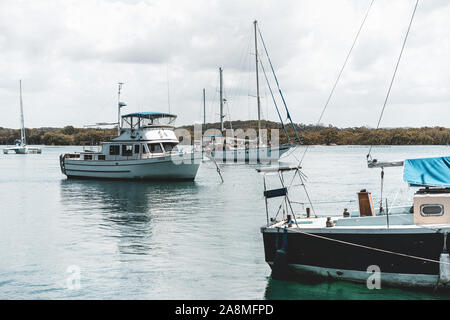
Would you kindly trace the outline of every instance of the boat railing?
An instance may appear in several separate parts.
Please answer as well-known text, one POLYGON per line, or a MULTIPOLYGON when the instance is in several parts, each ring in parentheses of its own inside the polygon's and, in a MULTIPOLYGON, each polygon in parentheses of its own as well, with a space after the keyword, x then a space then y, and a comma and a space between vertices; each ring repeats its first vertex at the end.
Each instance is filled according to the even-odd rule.
POLYGON ((133 154, 128 156, 120 155, 105 155, 99 151, 89 150, 85 150, 81 152, 69 153, 65 154, 65 158, 74 160, 99 161, 104 161, 137 160, 158 158, 165 157, 180 156, 188 154, 193 154, 196 150, 177 150, 165 152, 155 153, 145 153, 133 154), (85 155, 89 157, 86 160, 85 155), (100 159, 101 156, 105 156, 103 157, 100 159))
POLYGON ((101 146, 83 146, 83 152, 96 153, 100 153, 101 151, 101 146))

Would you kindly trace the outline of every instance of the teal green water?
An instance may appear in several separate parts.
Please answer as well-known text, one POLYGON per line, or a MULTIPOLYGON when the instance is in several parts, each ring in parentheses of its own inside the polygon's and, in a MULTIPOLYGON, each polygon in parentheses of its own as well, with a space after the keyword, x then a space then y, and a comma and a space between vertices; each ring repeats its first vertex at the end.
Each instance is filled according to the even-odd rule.
MULTIPOLYGON (((208 162, 202 163, 195 182, 170 183, 68 180, 60 172, 58 158, 60 153, 82 149, 78 147, 44 147, 41 155, 0 155, 0 299, 7 299, 438 299, 447 297, 429 293, 383 288, 379 290, 368 290, 364 285, 342 282, 303 283, 298 281, 275 281, 270 278, 270 269, 264 261, 264 253, 260 228, 266 222, 262 178, 252 165, 222 165, 222 171, 225 182, 221 183, 214 166, 208 162), (79 286, 72 287, 73 270, 79 270, 79 286)), ((373 191, 375 199, 379 193, 379 170, 367 169, 365 162, 366 147, 311 147, 304 161, 304 172, 308 176, 307 187, 319 215, 339 215, 344 207, 355 208, 356 192, 363 188, 373 191)), ((446 146, 401 146, 397 147, 374 148, 373 155, 387 160, 450 154, 450 148, 446 146)), ((401 169, 386 169, 385 194, 393 205, 407 203, 414 191, 401 182, 401 169)), ((299 187, 295 186, 290 196, 300 202, 307 200, 299 187)), ((304 205, 296 203, 296 210, 303 211, 304 205)), ((277 185, 276 179, 269 178, 269 184, 277 185)), ((295 153, 298 158, 303 149, 295 153)))

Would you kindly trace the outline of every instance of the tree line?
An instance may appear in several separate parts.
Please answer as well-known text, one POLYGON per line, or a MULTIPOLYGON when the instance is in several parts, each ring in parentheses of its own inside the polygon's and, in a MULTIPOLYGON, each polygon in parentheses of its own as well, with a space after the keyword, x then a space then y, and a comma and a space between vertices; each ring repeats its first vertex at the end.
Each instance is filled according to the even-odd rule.
MULTIPOLYGON (((117 129, 84 128, 76 128, 72 126, 67 126, 63 128, 39 128, 25 129, 26 135, 26 142, 30 145, 98 145, 100 142, 109 140, 117 135, 117 129)), ((20 129, 9 129, 0 127, 0 144, 5 145, 10 145, 14 144, 16 140, 20 140, 20 129)))
MULTIPOLYGON (((450 128, 435 126, 437 127, 405 128, 386 128, 376 129, 365 127, 360 127, 340 128, 330 125, 316 125, 294 124, 295 131, 289 123, 283 128, 281 123, 269 121, 261 121, 261 129, 268 129, 268 138, 270 141, 270 129, 279 129, 279 144, 299 142, 304 145, 409 145, 446 145, 450 144, 450 128)), ((226 128, 239 128, 245 130, 252 129, 258 131, 258 122, 254 120, 246 121, 232 121, 229 125, 228 121, 226 128)), ((220 123, 208 123, 205 130, 215 129, 220 130, 220 123)), ((193 126, 183 126, 188 130, 193 134, 193 126)))
MULTIPOLYGON (((375 129, 364 127, 338 128, 334 126, 295 124, 295 128, 298 134, 300 143, 306 145, 431 145, 450 145, 450 128, 440 127, 405 128, 389 128, 375 129)), ((109 140, 117 135, 117 129, 85 128, 76 128, 72 126, 66 126, 62 128, 34 128, 26 129, 27 144, 34 145, 97 145, 101 142, 109 140)), ((286 125, 287 136, 280 123, 268 121, 262 121, 261 127, 268 130, 270 140, 270 129, 279 129, 280 143, 297 142, 296 133, 290 125, 286 125)), ((20 130, 0 127, 0 145, 11 145, 20 139, 20 130)), ((250 120, 248 121, 234 121, 229 125, 227 121, 227 127, 237 128, 245 130, 252 129, 258 131, 257 121, 250 120)), ((205 129, 220 129, 220 123, 208 123, 205 129)), ((180 127, 187 130, 193 135, 193 125, 180 127)))

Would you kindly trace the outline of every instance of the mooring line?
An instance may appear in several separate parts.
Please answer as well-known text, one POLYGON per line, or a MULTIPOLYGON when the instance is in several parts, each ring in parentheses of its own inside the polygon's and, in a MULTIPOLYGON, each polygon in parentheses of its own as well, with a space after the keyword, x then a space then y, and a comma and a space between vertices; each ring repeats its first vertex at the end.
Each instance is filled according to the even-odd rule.
POLYGON ((397 255, 414 259, 431 262, 439 264, 443 264, 450 265, 450 263, 446 262, 442 262, 435 260, 416 256, 400 253, 383 249, 376 248, 358 244, 345 241, 322 236, 315 234, 314 234, 293 229, 288 229, 294 232, 302 233, 302 234, 322 239, 340 243, 344 244, 358 247, 381 252, 390 254, 397 255))

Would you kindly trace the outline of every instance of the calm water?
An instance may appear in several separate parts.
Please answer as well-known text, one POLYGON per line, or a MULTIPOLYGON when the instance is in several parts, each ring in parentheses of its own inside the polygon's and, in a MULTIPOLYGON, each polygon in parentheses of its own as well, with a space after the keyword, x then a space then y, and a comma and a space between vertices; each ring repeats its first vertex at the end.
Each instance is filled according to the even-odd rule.
MULTIPOLYGON (((326 282, 309 284, 293 281, 275 281, 270 278, 270 269, 265 262, 260 227, 266 222, 262 178, 251 165, 223 165, 222 170, 225 183, 221 183, 213 164, 206 162, 202 164, 195 182, 167 183, 68 180, 60 172, 58 154, 69 151, 81 151, 80 147, 44 147, 41 155, 0 155, 0 299, 275 299, 429 299, 442 298, 431 294, 393 289, 369 290, 363 285, 341 282, 326 282), (80 286, 72 289, 69 285, 73 270, 79 270, 80 286)), ((303 166, 308 179, 308 191, 315 204, 315 211, 321 215, 339 215, 344 208, 355 208, 356 192, 364 188, 373 192, 375 199, 379 194, 379 169, 367 169, 365 162, 366 147, 312 147, 306 156, 303 166)), ((408 147, 374 148, 374 157, 395 160, 411 157, 450 155, 450 148, 446 146, 408 147)), ((407 203, 413 192, 401 181, 402 169, 390 168, 386 170, 385 194, 392 205, 407 203)), ((290 196, 300 202, 305 202, 305 196, 297 186, 290 196)), ((276 178, 268 178, 269 185, 278 186, 276 178)), ((296 203, 296 210, 304 211, 304 205, 296 203)))

